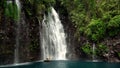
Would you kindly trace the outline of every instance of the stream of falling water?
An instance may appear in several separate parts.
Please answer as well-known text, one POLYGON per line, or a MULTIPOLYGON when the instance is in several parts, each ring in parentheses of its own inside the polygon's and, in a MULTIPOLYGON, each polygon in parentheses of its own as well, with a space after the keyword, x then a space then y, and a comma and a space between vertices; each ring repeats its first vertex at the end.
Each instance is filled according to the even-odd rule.
MULTIPOLYGON (((15 27, 16 32, 16 36, 15 40, 16 40, 14 52, 14 62, 15 64, 19 62, 19 51, 20 39, 20 20, 19 19, 14 23, 16 23, 16 29, 15 27)), ((18 15, 17 13, 18 18, 20 18, 20 10, 21 12, 20 8, 20 4, 19 0, 15 0, 15 3, 17 5, 18 15)), ((9 4, 14 3, 13 0, 7 0, 7 4, 9 4)))
MULTIPOLYGON (((16 27, 17 25, 16 30, 16 42, 15 46, 14 59, 14 63, 18 63, 19 61, 19 51, 20 39, 20 21, 19 19, 16 23, 16 27)), ((20 18, 20 4, 19 0, 15 0, 16 5, 17 3, 18 11, 18 15, 20 18)))
POLYGON ((95 50, 95 44, 93 44, 92 51, 93 52, 92 57, 93 61, 95 58, 95 54, 94 56, 95 50))
POLYGON ((53 7, 51 7, 51 11, 48 12, 48 15, 44 15, 44 18, 42 24, 42 29, 41 36, 40 40, 41 38, 42 52, 42 57, 45 61, 47 59, 54 60, 66 60, 66 54, 67 50, 66 39, 65 34, 62 23, 61 22, 59 18, 58 14, 53 7))

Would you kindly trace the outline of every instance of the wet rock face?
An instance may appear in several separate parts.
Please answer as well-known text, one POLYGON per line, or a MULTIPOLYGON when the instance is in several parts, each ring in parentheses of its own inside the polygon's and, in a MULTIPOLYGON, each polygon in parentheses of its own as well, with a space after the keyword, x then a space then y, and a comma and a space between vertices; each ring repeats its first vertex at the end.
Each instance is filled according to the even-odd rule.
MULTIPOLYGON (((19 25, 21 25, 20 28, 20 37, 21 35, 19 42, 20 42, 19 53, 19 57, 20 61, 18 62, 22 62, 35 61, 40 59, 40 53, 39 38, 39 22, 35 20, 37 19, 33 18, 29 19, 25 17, 24 16, 25 20, 24 22, 22 21, 19 22, 23 22, 19 25)), ((16 33, 17 35, 16 30, 17 26, 16 25, 17 22, 15 22, 10 18, 4 17, 3 13, 2 15, 1 13, 0 16, 2 16, 0 22, 0 65, 7 64, 13 64, 14 62, 14 58, 16 57, 14 57, 16 41, 16 33)))
POLYGON ((103 57, 103 60, 110 62, 120 62, 120 54, 119 56, 120 52, 120 36, 118 36, 120 35, 116 36, 113 38, 110 37, 103 40, 102 43, 106 44, 107 47, 109 51, 107 52, 109 53, 103 54, 104 59, 103 57))
POLYGON ((1 29, 0 38, 0 61, 1 59, 0 64, 4 64, 13 63, 14 55, 14 47, 15 41, 14 43, 15 39, 15 34, 12 32, 15 32, 15 28, 14 30, 15 24, 13 24, 14 22, 12 20, 8 19, 2 19, 2 22, 0 22, 0 28, 1 26, 0 31, 1 29))

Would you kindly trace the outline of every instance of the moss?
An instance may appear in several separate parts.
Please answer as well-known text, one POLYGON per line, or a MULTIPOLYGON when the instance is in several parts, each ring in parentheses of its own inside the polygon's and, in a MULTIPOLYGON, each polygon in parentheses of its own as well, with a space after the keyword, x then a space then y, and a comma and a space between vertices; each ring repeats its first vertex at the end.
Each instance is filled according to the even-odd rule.
POLYGON ((6 16, 13 19, 13 20, 18 21, 19 19, 20 14, 19 16, 19 14, 20 12, 16 4, 14 3, 10 3, 6 6, 5 11, 5 16, 6 16))

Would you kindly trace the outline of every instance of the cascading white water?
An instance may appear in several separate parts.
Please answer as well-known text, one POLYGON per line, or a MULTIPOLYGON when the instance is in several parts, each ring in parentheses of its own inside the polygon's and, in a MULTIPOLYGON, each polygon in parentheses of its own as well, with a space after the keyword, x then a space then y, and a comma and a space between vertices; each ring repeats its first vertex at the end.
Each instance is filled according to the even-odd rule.
POLYGON ((95 54, 96 56, 95 51, 96 47, 95 46, 95 42, 92 47, 92 53, 93 51, 92 58, 93 63, 94 62, 98 62, 98 60, 96 60, 96 57, 95 54))
POLYGON ((48 59, 53 60, 66 60, 66 55, 67 49, 66 49, 67 47, 65 37, 65 35, 62 23, 61 22, 57 13, 53 7, 51 7, 51 11, 48 12, 48 15, 44 15, 44 18, 42 24, 41 38, 42 50, 42 55, 44 60, 48 59))
MULTIPOLYGON (((19 18, 17 22, 16 23, 16 27, 17 25, 16 30, 16 42, 15 46, 14 59, 14 63, 18 63, 19 61, 19 51, 20 39, 20 21, 19 18)), ((20 19, 20 4, 19 0, 15 0, 16 6, 17 4, 18 12, 18 16, 20 19)))
POLYGON ((94 61, 95 57, 95 54, 94 56, 95 50, 95 44, 93 44, 92 49, 93 55, 92 53, 92 58, 94 61))
POLYGON ((21 7, 20 6, 20 1, 19 0, 15 0, 15 2, 17 5, 19 12, 20 10, 21 7))
MULTIPOLYGON (((16 22, 16 27, 17 25, 16 30, 16 41, 14 53, 14 63, 18 63, 19 61, 19 45, 20 33, 20 19, 19 21, 20 15, 20 4, 19 0, 15 0, 15 4, 16 4, 18 9, 17 8, 18 14, 17 13, 18 20, 16 22)), ((14 2, 11 0, 7 0, 7 4, 10 4, 14 2)), ((14 6, 15 6, 16 5, 14 5, 14 6)))

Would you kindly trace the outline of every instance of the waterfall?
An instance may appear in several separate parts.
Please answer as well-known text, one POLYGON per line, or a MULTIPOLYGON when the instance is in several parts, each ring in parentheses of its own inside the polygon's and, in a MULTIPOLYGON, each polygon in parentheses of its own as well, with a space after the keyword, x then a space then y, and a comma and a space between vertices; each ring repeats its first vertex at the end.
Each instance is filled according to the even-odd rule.
POLYGON ((92 61, 94 62, 98 62, 98 60, 96 60, 96 55, 95 48, 96 50, 95 43, 93 43, 92 50, 92 54, 93 52, 92 57, 92 61))
POLYGON ((61 22, 57 13, 53 7, 51 7, 51 11, 48 12, 48 15, 45 15, 44 13, 44 18, 42 24, 41 39, 40 37, 41 41, 42 51, 42 56, 44 60, 48 59, 53 60, 64 60, 66 59, 66 55, 67 49, 66 49, 67 47, 65 37, 65 35, 62 23, 61 22))
MULTIPOLYGON (((14 63, 18 63, 19 61, 19 51, 20 39, 20 21, 19 18, 17 22, 16 23, 16 27, 17 25, 16 30, 16 42, 15 46, 14 59, 14 63)), ((19 0, 15 0, 15 2, 18 8, 18 15, 20 19, 20 4, 19 0)))
POLYGON ((95 57, 95 54, 94 56, 95 50, 95 44, 93 44, 92 51, 93 55, 92 53, 92 58, 94 61, 95 57))
MULTIPOLYGON (((16 6, 17 7, 17 14, 16 14, 18 18, 16 18, 15 23, 16 23, 16 28, 15 28, 16 31, 15 33, 16 33, 16 38, 15 39, 16 41, 15 41, 16 42, 14 46, 15 46, 15 49, 14 49, 14 63, 18 63, 19 62, 19 45, 20 45, 20 11, 22 10, 20 9, 21 7, 20 7, 20 3, 19 0, 15 0, 14 2, 13 0, 7 0, 7 4, 9 6, 9 4, 12 4, 15 3, 16 5, 12 5, 12 7, 11 8, 16 9, 14 6, 16 6)), ((9 10, 8 12, 11 12, 11 10, 9 10)), ((12 10, 13 12, 14 10, 12 10)), ((14 14, 13 14, 14 17, 14 14)), ((12 15, 12 14, 11 14, 12 15)), ((15 17, 14 18, 15 18, 15 17)))

